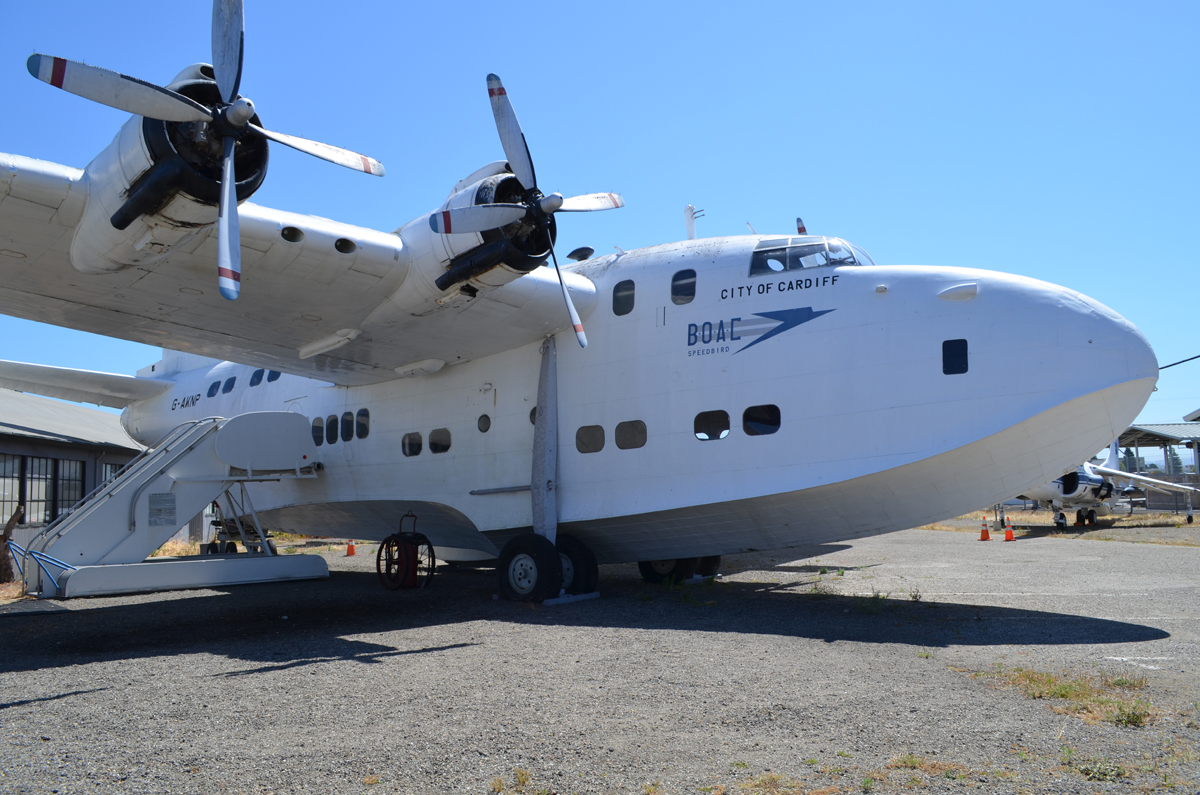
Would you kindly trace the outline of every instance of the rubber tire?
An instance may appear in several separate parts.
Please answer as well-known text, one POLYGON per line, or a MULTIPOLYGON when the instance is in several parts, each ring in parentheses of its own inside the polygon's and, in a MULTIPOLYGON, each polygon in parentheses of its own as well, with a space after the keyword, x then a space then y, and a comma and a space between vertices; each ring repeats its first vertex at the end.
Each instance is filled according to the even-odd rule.
POLYGON ((511 538, 505 545, 498 560, 499 594, 507 601, 540 603, 546 599, 557 597, 562 589, 562 571, 558 551, 550 541, 544 537, 533 533, 528 533, 511 538))
POLYGON ((423 588, 428 587, 432 580, 437 565, 434 547, 427 537, 419 533, 406 533, 401 536, 410 546, 409 553, 416 556, 415 567, 414 581, 406 587, 423 588))
POLYGON ((410 569, 409 559, 414 550, 411 545, 405 542, 397 535, 392 535, 382 541, 377 551, 376 562, 377 574, 383 587, 388 590, 397 590, 407 587, 411 587, 408 582, 410 569))
POLYGON ((1186 518, 1186 523, 1188 524, 1192 524, 1193 522, 1193 516, 1189 514, 1186 518))
POLYGON ((237 547, 236 543, 232 541, 228 541, 225 545, 224 553, 237 553, 237 547))
POLYGON ((1066 530, 1066 518, 1064 513, 1059 513, 1055 519, 1054 522, 1056 529, 1062 530, 1066 530))
POLYGON ((1097 517, 1095 509, 1089 509, 1086 515, 1086 525, 1093 527, 1097 526, 1097 517))
POLYGON ((596 589, 598 578, 598 567, 595 555, 583 542, 573 536, 559 533, 556 538, 556 545, 561 561, 565 559, 567 564, 563 566, 563 588, 567 594, 576 595, 593 593, 596 589), (573 579, 568 576, 568 565, 574 573, 573 579))
POLYGON ((699 558, 695 574, 706 577, 716 576, 722 562, 719 554, 714 556, 708 556, 699 558))
POLYGON ((213 555, 220 554, 221 548, 219 542, 214 540, 210 542, 207 546, 207 554, 213 555))
POLYGON ((1083 526, 1085 523, 1085 518, 1082 509, 1079 509, 1076 511, 1075 526, 1083 526))
POLYGON ((638 565, 644 581, 653 584, 660 584, 670 580, 678 582, 691 578, 695 573, 699 558, 682 558, 673 560, 639 561, 638 565))

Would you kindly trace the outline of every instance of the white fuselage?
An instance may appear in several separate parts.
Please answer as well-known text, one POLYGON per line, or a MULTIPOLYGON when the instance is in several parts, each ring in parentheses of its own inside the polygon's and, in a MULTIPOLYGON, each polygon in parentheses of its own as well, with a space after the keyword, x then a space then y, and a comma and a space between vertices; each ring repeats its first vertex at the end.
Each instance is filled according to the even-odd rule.
MULTIPOLYGON (((973 510, 1046 482, 1115 437, 1136 417, 1158 378, 1156 358, 1142 334, 1121 316, 1077 292, 1028 278, 978 270, 916 266, 841 266, 747 275, 758 236, 693 240, 589 260, 571 268, 596 284, 596 306, 585 320, 590 346, 581 351, 569 331, 558 337, 558 507, 560 527, 583 538, 604 562, 695 556, 827 541, 895 530, 973 510), (778 407, 777 432, 748 434, 743 413, 760 406, 778 407), (672 301, 672 277, 687 268, 697 272, 694 300, 672 301), (697 438, 697 415, 724 411, 729 433, 697 438), (626 315, 614 313, 614 288, 632 280, 634 305, 626 315), (638 421, 645 426, 645 443, 636 444, 638 421), (1037 379, 1004 377, 1033 370, 1037 379)), ((529 491, 476 492, 529 486, 539 366, 538 343, 415 377, 366 386, 338 387, 290 375, 248 387, 254 368, 226 362, 174 375, 179 387, 125 410, 124 423, 134 437, 148 444, 183 421, 263 410, 291 410, 314 420, 369 410, 369 435, 315 448, 324 470, 317 480, 252 485, 254 501, 271 527, 304 534, 379 539, 395 531, 398 515, 411 508, 436 544, 453 557, 490 557, 490 543, 463 540, 481 530, 497 542, 532 523, 529 491), (230 393, 206 397, 211 383, 237 377, 230 393), (430 452, 431 433, 448 431, 449 450, 430 452), (421 434, 421 453, 404 455, 405 434, 421 434)))

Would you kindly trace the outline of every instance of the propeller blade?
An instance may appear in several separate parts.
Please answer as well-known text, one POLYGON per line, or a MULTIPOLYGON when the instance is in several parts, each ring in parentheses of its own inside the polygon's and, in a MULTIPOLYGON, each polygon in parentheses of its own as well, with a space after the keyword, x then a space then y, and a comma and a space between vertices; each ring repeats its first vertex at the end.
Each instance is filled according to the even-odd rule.
POLYGON ((527 214, 527 208, 523 205, 502 203, 473 206, 436 212, 430 215, 430 225, 433 231, 443 234, 453 234, 481 232, 502 227, 521 219, 527 214))
POLYGON ((494 74, 488 74, 487 79, 488 92, 500 139, 508 162, 518 180, 527 191, 537 187, 534 169, 524 135, 500 78, 494 74))
POLYGON ((267 130, 251 123, 249 128, 263 137, 319 158, 351 169, 381 177, 385 175, 384 166, 377 160, 351 151, 327 144, 267 130))
POLYGON ((214 0, 212 22, 212 53, 214 74, 221 95, 225 103, 232 103, 238 94, 242 72, 244 52, 244 17, 242 0, 214 0))
POLYGON ((564 199, 557 211, 564 212, 577 212, 598 211, 621 208, 625 206, 625 201, 619 194, 611 193, 593 193, 564 199))
POLYGON ((102 68, 47 55, 33 54, 27 61, 27 69, 32 76, 55 87, 110 107, 140 116, 173 122, 209 122, 214 117, 209 109, 189 98, 168 89, 102 68))
POLYGON ((234 158, 236 138, 232 136, 227 136, 223 139, 224 153, 218 221, 218 284, 221 295, 228 300, 236 300, 240 292, 241 265, 240 250, 240 235, 236 191, 236 179, 234 169, 234 158))
POLYGON ((581 348, 586 348, 588 343, 584 329, 565 283, 551 242, 550 250, 562 292, 568 311, 572 325, 581 348))

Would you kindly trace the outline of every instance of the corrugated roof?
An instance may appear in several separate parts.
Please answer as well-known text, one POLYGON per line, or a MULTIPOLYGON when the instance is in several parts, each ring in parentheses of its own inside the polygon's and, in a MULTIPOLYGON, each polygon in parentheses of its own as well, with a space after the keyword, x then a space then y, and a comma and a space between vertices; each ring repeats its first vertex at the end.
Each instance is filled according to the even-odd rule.
POLYGON ((142 450, 142 446, 129 437, 119 423, 119 415, 6 389, 0 389, 0 435, 18 436, 49 441, 109 446, 132 450, 142 450))
POLYGON ((1138 445, 1157 446, 1167 444, 1176 444, 1189 440, 1200 439, 1200 422, 1186 422, 1182 423, 1146 424, 1130 426, 1120 437, 1119 442, 1120 446, 1129 446, 1138 445))

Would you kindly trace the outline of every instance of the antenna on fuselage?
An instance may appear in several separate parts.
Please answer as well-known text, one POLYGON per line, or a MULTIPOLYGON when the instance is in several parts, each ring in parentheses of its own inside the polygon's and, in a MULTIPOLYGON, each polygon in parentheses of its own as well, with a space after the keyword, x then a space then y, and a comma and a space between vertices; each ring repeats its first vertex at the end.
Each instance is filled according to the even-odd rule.
POLYGON ((704 210, 697 210, 694 206, 689 204, 685 209, 685 221, 688 241, 696 239, 695 222, 696 218, 704 217, 704 210))
POLYGON ((750 230, 752 234, 756 235, 758 234, 757 232, 752 225, 748 222, 746 222, 746 225, 750 230))

